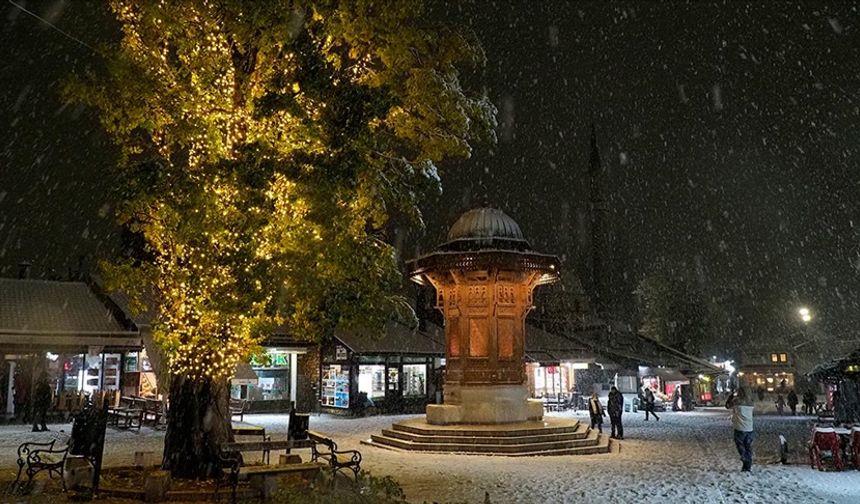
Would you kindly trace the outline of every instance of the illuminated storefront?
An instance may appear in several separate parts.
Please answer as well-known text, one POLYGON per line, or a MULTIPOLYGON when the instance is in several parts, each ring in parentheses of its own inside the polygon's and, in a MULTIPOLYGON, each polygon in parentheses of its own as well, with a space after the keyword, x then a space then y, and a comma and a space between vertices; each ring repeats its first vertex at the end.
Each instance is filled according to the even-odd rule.
POLYGON ((319 403, 325 412, 344 414, 386 412, 402 412, 421 411, 425 405, 438 399, 442 363, 441 328, 432 325, 429 331, 413 331, 399 324, 391 323, 386 328, 386 334, 380 337, 367 336, 363 337, 350 333, 341 333, 333 340, 321 345, 321 358, 319 403))

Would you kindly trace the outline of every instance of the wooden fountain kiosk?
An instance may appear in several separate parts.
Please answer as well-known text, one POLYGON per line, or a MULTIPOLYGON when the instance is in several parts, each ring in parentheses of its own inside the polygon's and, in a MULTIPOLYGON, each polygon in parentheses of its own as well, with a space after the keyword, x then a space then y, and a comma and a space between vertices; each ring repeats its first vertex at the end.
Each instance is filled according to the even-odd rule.
POLYGON ((478 208, 464 213, 449 230, 447 240, 435 251, 409 262, 411 280, 421 284, 434 286, 436 293, 436 308, 442 312, 445 322, 446 366, 444 389, 444 404, 426 406, 427 423, 434 425, 464 424, 496 424, 540 420, 543 416, 542 401, 528 399, 524 362, 526 316, 533 307, 533 292, 536 286, 558 281, 558 257, 533 252, 516 222, 500 210, 489 208, 478 208))
POLYGON ((544 416, 542 401, 528 399, 524 360, 526 316, 531 309, 535 287, 558 280, 558 261, 556 257, 532 252, 517 223, 498 209, 480 208, 465 212, 450 229, 446 242, 435 251, 409 262, 412 281, 435 287, 437 308, 443 313, 445 321, 446 367, 443 404, 427 405, 426 415, 394 423, 391 429, 383 429, 381 435, 373 434, 363 444, 398 451, 517 456, 588 454, 610 452, 610 439, 574 418, 544 416))

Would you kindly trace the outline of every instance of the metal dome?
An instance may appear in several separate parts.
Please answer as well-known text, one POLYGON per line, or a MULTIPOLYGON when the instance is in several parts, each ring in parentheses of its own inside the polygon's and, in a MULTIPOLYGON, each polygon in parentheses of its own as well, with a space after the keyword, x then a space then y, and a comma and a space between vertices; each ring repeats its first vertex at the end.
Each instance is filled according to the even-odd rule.
POLYGON ((449 230, 444 248, 450 248, 456 244, 466 245, 466 244, 487 246, 502 245, 508 245, 502 248, 511 248, 520 249, 529 247, 520 227, 513 219, 500 210, 492 208, 476 208, 468 211, 458 218, 449 230))

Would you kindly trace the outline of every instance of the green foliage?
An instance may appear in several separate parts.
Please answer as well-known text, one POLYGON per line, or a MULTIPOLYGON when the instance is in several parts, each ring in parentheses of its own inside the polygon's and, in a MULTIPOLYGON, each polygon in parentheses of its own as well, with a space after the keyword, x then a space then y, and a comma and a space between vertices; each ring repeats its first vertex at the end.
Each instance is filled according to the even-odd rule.
POLYGON ((296 337, 319 338, 339 326, 378 327, 405 302, 393 294, 401 281, 395 254, 384 233, 387 218, 395 212, 420 220, 417 201, 421 192, 439 185, 436 163, 449 156, 470 156, 472 141, 494 139, 495 109, 482 93, 470 93, 459 84, 461 69, 484 65, 484 53, 468 32, 434 24, 424 16, 422 0, 340 2, 207 0, 114 0, 110 3, 124 34, 119 45, 105 49, 105 71, 71 78, 65 89, 68 96, 98 109, 102 124, 122 149, 122 195, 118 207, 118 221, 141 240, 143 249, 108 268, 113 283, 136 298, 132 302, 156 304, 154 333, 174 372, 190 376, 228 377, 237 361, 248 357, 259 337, 286 323, 296 337))

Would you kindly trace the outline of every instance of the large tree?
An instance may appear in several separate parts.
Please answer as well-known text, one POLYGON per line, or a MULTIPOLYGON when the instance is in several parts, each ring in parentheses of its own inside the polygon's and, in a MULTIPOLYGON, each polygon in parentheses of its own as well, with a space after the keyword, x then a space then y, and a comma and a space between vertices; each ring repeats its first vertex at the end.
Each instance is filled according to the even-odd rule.
POLYGON ((257 348, 258 340, 276 325, 287 324, 297 337, 318 338, 338 326, 379 326, 403 301, 394 294, 400 281, 396 256, 384 233, 387 218, 395 212, 419 219, 418 194, 439 184, 435 162, 450 156, 469 156, 473 140, 492 140, 496 111, 482 92, 468 93, 461 84, 462 71, 481 67, 485 56, 468 32, 438 23, 421 0, 375 1, 114 0, 110 3, 123 32, 117 46, 104 48, 104 70, 70 80, 68 95, 97 108, 103 125, 121 148, 122 191, 118 207, 119 222, 142 239, 139 254, 108 267, 109 276, 130 293, 149 296, 157 314, 153 332, 171 370, 170 407, 163 465, 178 477, 205 477, 217 474, 217 445, 230 438, 227 384, 236 364, 257 348))

